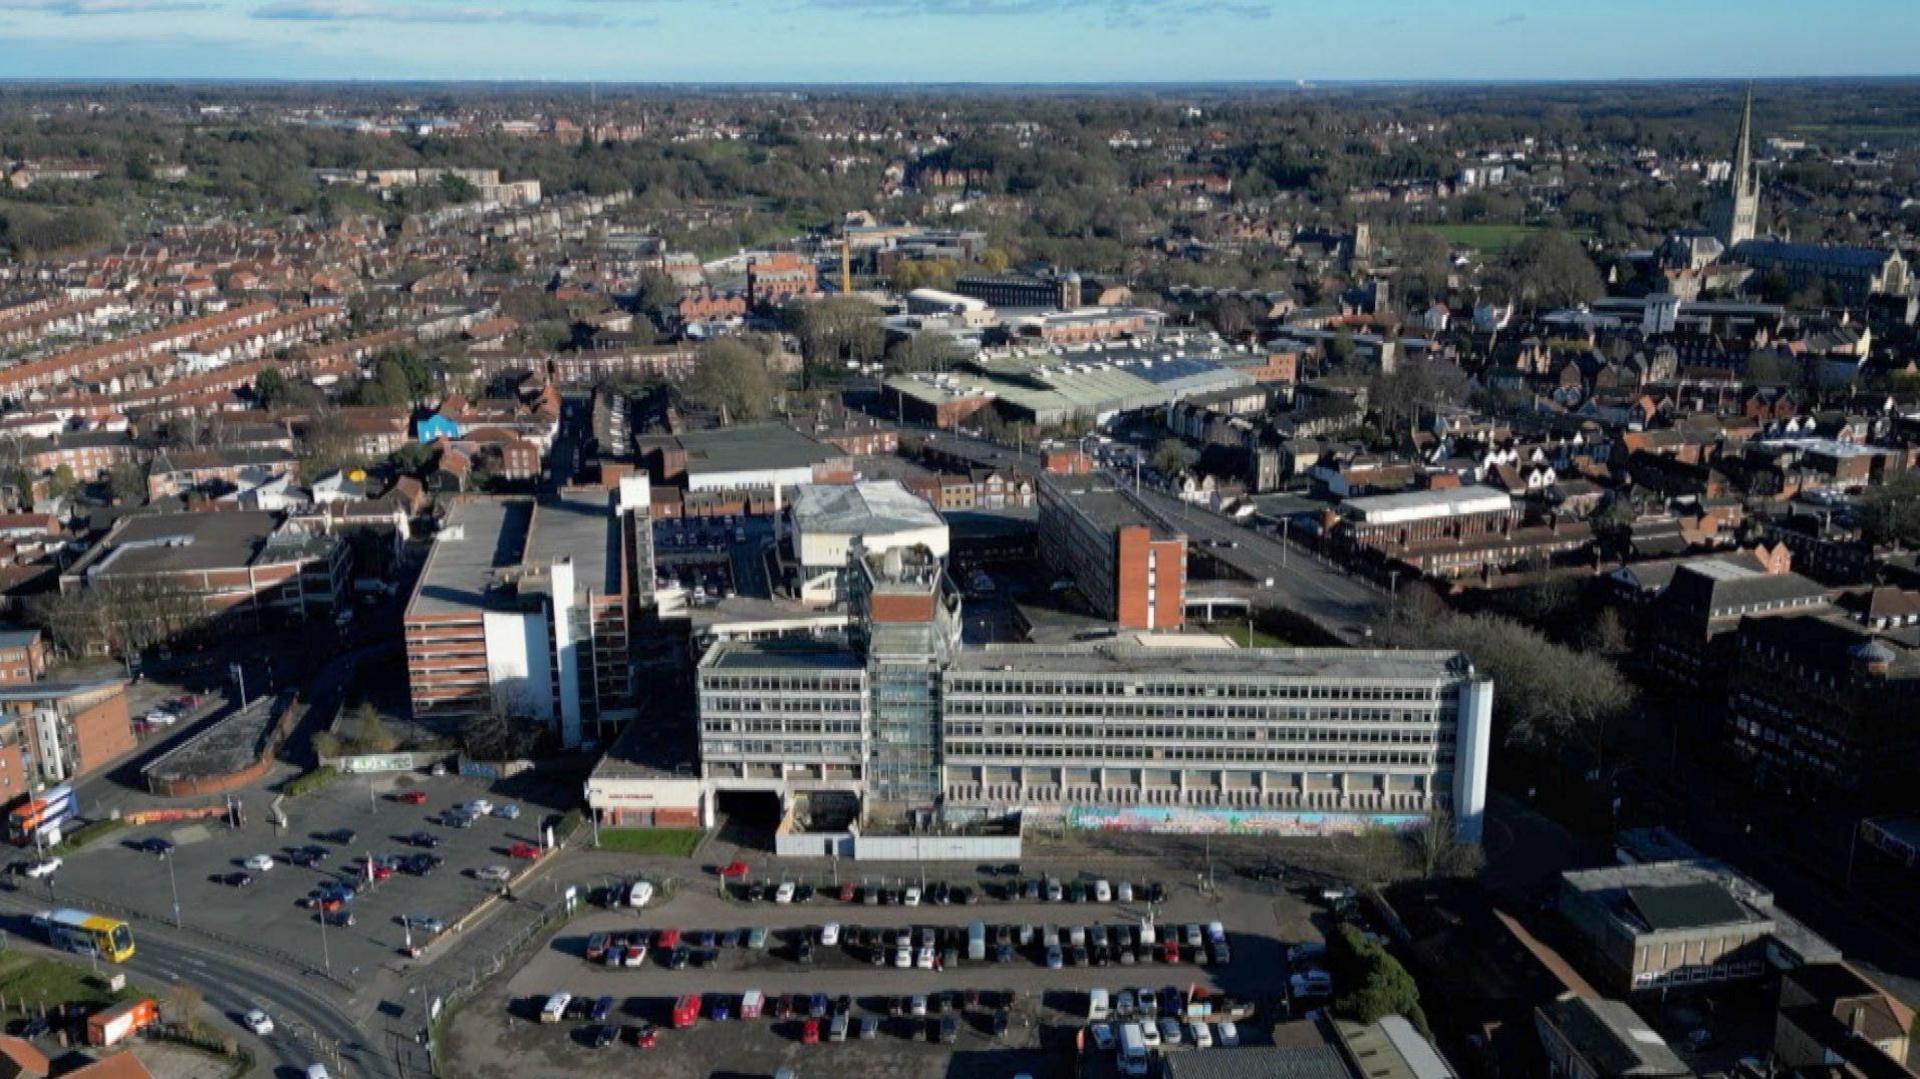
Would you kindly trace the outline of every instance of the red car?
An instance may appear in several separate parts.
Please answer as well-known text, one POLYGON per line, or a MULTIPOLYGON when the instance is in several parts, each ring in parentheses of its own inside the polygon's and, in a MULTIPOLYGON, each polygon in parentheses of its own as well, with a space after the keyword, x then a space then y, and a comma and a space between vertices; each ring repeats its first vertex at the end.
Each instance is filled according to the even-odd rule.
POLYGON ((1179 964, 1181 955, 1179 943, 1175 940, 1169 939, 1162 942, 1162 961, 1168 964, 1179 964))
POLYGON ((743 878, 747 876, 750 870, 748 865, 744 861, 736 860, 719 869, 719 875, 723 878, 743 878))
POLYGON ((838 891, 838 898, 841 902, 850 903, 854 901, 856 893, 856 886, 851 882, 846 882, 841 885, 838 891))
POLYGON ((811 1045, 819 1044, 821 1037, 821 1025, 818 1019, 808 1018, 803 1025, 801 1033, 802 1044, 811 1045))
POLYGON ((658 1043, 658 1029, 649 1024, 638 1029, 634 1035, 634 1044, 637 1048, 648 1049, 656 1047, 658 1043))
POLYGON ((417 789, 411 789, 398 793, 393 797, 396 801, 415 806, 424 805, 428 799, 427 793, 423 790, 417 789))
POLYGON ((506 850, 509 857, 520 859, 538 859, 541 854, 540 848, 532 844, 521 842, 510 845, 506 850))
POLYGON ((679 946, 681 939, 680 931, 676 928, 670 928, 660 932, 655 944, 656 950, 670 951, 679 946))
POLYGON ((370 870, 372 878, 377 881, 387 880, 394 876, 395 871, 392 865, 383 861, 373 863, 370 870))

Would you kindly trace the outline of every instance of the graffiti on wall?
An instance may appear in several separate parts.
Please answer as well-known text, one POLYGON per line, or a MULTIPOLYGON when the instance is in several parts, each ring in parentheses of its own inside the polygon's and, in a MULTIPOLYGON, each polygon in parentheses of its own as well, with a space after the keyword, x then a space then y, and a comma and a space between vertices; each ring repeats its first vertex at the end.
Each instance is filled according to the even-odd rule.
POLYGON ((1066 814, 1066 826, 1076 830, 1133 833, 1198 834, 1318 837, 1353 834, 1370 827, 1381 827, 1398 832, 1417 828, 1425 822, 1425 817, 1417 814, 1356 814, 1185 807, 1071 807, 1066 814))

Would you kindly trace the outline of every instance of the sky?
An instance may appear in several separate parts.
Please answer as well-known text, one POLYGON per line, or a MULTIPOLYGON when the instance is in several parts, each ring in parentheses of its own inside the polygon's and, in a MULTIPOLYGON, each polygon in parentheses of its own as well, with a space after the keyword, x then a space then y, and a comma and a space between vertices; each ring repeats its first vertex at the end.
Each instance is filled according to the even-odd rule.
POLYGON ((1920 0, 1310 0, 0 0, 0 77, 546 80, 653 83, 1015 82, 1019 83, 1556 79, 1920 74, 1920 0))

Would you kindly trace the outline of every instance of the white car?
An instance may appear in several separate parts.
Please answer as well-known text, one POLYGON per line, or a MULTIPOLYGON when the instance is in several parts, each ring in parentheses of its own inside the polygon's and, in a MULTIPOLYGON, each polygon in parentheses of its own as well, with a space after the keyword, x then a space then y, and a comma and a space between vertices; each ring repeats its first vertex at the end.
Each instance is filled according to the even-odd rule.
POLYGON ((58 857, 49 857, 30 864, 25 870, 25 875, 32 879, 40 879, 50 876, 58 871, 63 865, 62 859, 58 857))
POLYGON ((917 887, 908 887, 905 891, 903 899, 903 905, 910 907, 917 907, 921 901, 921 890, 917 887))
POLYGON ((275 864, 275 859, 269 854, 257 854, 247 858, 243 864, 246 869, 259 872, 271 871, 275 864))
POLYGON ((629 889, 628 898, 628 904, 631 908, 638 909, 646 907, 651 901, 655 894, 655 888, 651 882, 640 880, 633 883, 629 889))
POLYGON ((787 881, 781 883, 775 891, 775 902, 779 904, 790 904, 793 900, 797 889, 793 882, 787 881))
POLYGON ((1117 886, 1117 898, 1120 903, 1130 903, 1134 901, 1134 892, 1132 883, 1124 881, 1117 886))
POLYGON ((1159 1030, 1154 1022, 1148 1020, 1142 1022, 1140 1026, 1142 1043, 1147 1049, 1156 1049, 1160 1047, 1162 1040, 1159 1030))
POLYGON ((1223 1047, 1237 1047, 1240 1041, 1236 1024, 1231 1021, 1222 1021, 1217 1028, 1217 1041, 1223 1047))
POLYGON ((1110 883, 1106 880, 1102 879, 1096 881, 1094 885, 1094 900, 1103 903, 1112 901, 1112 891, 1110 883))
POLYGON ((506 820, 517 820, 521 815, 521 808, 515 804, 507 803, 495 807, 492 811, 493 815, 506 820))
POLYGON ((918 952, 917 965, 921 970, 933 970, 935 966, 936 952, 932 946, 922 946, 918 952))
POLYGON ((828 922, 821 927, 819 935, 819 942, 822 947, 833 947, 838 944, 840 935, 840 927, 838 923, 828 922))
POLYGON ((1212 1031, 1208 1024, 1196 1020, 1189 1023, 1189 1035, 1194 1045, 1198 1048, 1211 1048, 1214 1043, 1212 1031))
POLYGON ((494 804, 489 800, 484 798, 477 798, 467 803, 466 808, 469 813, 476 817, 490 815, 494 808, 494 804))
POLYGON ((899 969, 910 969, 913 965, 913 957, 912 950, 908 947, 903 946, 898 948, 895 954, 895 967, 899 969))
POLYGON ((503 865, 490 865, 475 871, 475 877, 479 880, 498 883, 507 881, 511 875, 511 870, 503 865))
POLYGON ((245 1026, 256 1035, 264 1037, 274 1033, 274 1024, 270 1016, 262 1010, 255 1009, 246 1013, 243 1019, 245 1026))
POLYGON ((151 726, 167 726, 171 725, 179 720, 179 716, 166 710, 156 709, 145 714, 142 718, 144 722, 151 726))

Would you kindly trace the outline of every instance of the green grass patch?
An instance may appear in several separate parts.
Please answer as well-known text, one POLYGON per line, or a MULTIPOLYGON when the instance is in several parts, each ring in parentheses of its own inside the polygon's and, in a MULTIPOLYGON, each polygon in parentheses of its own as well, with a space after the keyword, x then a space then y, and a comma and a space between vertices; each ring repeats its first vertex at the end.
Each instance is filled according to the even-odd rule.
POLYGON ((1502 252, 1542 229, 1536 226, 1489 224, 1450 224, 1433 226, 1431 230, 1454 244, 1473 248, 1491 254, 1502 252))
POLYGON ((289 799, 297 798, 323 788, 335 779, 340 774, 334 766, 322 765, 287 782, 282 789, 283 795, 289 799))
POLYGON ((1199 624, 1206 631, 1227 637, 1240 647, 1257 648, 1275 648, 1294 647, 1296 643, 1257 625, 1250 626, 1245 620, 1237 621, 1221 621, 1199 624))
POLYGON ((635 854, 690 857, 706 834, 700 830, 627 827, 617 828, 600 828, 599 833, 600 849, 635 854))
POLYGON ((122 819, 104 819, 89 823, 63 837, 60 847, 65 850, 77 850, 119 831, 127 826, 128 822, 122 819))
MULTIPOLYGON (((105 975, 95 976, 87 967, 60 960, 37 958, 17 952, 10 952, 0 957, 0 996, 12 1010, 23 1006, 34 1009, 66 1002, 107 1005, 143 996, 142 992, 131 987, 118 993, 107 988, 105 975)), ((103 963, 102 972, 112 968, 103 963)))

